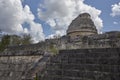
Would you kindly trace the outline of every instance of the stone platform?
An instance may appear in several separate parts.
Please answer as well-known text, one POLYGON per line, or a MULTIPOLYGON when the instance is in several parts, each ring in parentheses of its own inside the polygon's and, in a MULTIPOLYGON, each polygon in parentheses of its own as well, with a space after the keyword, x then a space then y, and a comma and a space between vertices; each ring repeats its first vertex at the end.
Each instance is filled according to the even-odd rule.
POLYGON ((52 57, 48 63, 47 62, 46 68, 44 72, 45 73, 39 74, 39 80, 120 80, 120 48, 104 48, 102 49, 89 49, 65 50, 60 51, 58 55, 52 57))

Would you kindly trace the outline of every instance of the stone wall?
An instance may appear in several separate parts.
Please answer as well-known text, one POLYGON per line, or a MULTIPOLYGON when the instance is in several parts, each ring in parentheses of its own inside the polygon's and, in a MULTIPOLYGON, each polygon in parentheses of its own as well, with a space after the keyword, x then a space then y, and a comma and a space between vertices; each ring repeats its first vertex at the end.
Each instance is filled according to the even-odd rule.
POLYGON ((70 39, 70 40, 67 45, 68 48, 69 46, 69 49, 79 49, 83 48, 81 49, 86 48, 109 48, 120 47, 120 32, 110 32, 106 33, 97 35, 81 36, 74 39, 70 39))
POLYGON ((90 31, 84 32, 86 31, 82 32, 81 30, 81 32, 77 31, 75 33, 75 30, 72 34, 72 31, 70 34, 66 34, 71 38, 69 39, 74 39, 80 37, 80 36, 89 35, 95 34, 95 33, 90 31))
POLYGON ((8 53, 12 51, 12 53, 15 52, 15 53, 19 51, 35 51, 40 50, 50 52, 50 50, 51 46, 55 46, 53 47, 59 50, 66 49, 77 49, 92 48, 111 48, 120 47, 120 32, 108 32, 106 33, 94 35, 84 36, 77 36, 76 38, 72 39, 69 38, 69 36, 64 36, 59 38, 51 39, 47 39, 44 41, 40 42, 36 44, 25 45, 15 46, 8 46, 10 47, 6 48, 5 53, 8 52, 8 53))
POLYGON ((36 76, 39 80, 120 80, 120 48, 97 48, 95 49, 85 49, 67 50, 61 50, 60 49, 59 54, 51 56, 51 54, 49 54, 46 52, 44 52, 39 50, 36 52, 34 51, 30 52, 32 51, 25 52, 27 51, 22 52, 12 53, 6 53, 0 54, 0 80, 34 80, 36 76))
POLYGON ((49 62, 48 62, 45 70, 43 74, 39 73, 39 80, 120 80, 120 48, 106 48, 102 49, 88 49, 70 50, 63 50, 57 55, 52 57, 49 62))
POLYGON ((47 55, 41 51, 35 52, 31 52, 27 51, 29 52, 25 52, 11 53, 4 53, 2 54, 1 52, 0 57, 0 80, 34 80, 34 76, 35 77, 37 72, 42 70, 43 67, 44 69, 45 62, 46 64, 48 57, 49 59, 49 55, 47 55))

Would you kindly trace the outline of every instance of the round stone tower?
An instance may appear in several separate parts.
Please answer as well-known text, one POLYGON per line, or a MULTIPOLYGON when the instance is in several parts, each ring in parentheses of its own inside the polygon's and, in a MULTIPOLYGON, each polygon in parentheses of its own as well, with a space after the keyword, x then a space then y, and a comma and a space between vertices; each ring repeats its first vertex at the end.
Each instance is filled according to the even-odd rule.
POLYGON ((91 16, 87 13, 82 13, 84 14, 80 14, 77 18, 75 18, 69 26, 67 31, 67 35, 72 39, 80 37, 80 36, 84 36, 93 34, 97 34, 97 30, 95 26, 93 20, 92 22, 91 16))

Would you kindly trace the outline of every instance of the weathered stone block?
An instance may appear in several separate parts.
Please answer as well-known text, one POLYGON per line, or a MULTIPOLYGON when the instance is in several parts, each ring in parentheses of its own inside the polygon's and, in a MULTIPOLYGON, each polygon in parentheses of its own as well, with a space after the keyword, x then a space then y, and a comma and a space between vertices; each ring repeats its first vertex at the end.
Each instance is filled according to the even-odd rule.
MULTIPOLYGON (((119 53, 120 53, 118 49, 113 49, 113 51, 112 52, 112 48, 108 49, 88 49, 72 50, 66 50, 60 51, 60 54, 55 56, 58 56, 56 57, 58 61, 57 62, 59 63, 55 63, 54 60, 56 59, 52 59, 49 63, 50 65, 45 66, 48 68, 46 77, 49 76, 51 80, 82 80, 119 80, 120 78, 120 74, 119 53), (58 76, 62 78, 60 78, 58 79, 58 76)), ((45 80, 49 80, 49 79, 45 79, 45 80)))

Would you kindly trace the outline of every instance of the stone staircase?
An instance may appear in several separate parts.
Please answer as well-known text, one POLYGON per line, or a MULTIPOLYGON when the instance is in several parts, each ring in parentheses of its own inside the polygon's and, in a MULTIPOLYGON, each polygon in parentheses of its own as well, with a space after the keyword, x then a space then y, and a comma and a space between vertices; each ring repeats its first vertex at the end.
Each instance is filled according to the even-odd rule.
POLYGON ((46 68, 44 72, 44 73, 38 75, 40 76, 40 80, 120 80, 120 48, 107 48, 105 49, 88 49, 70 50, 64 50, 60 51, 58 55, 52 57, 48 63, 47 62, 46 68))

